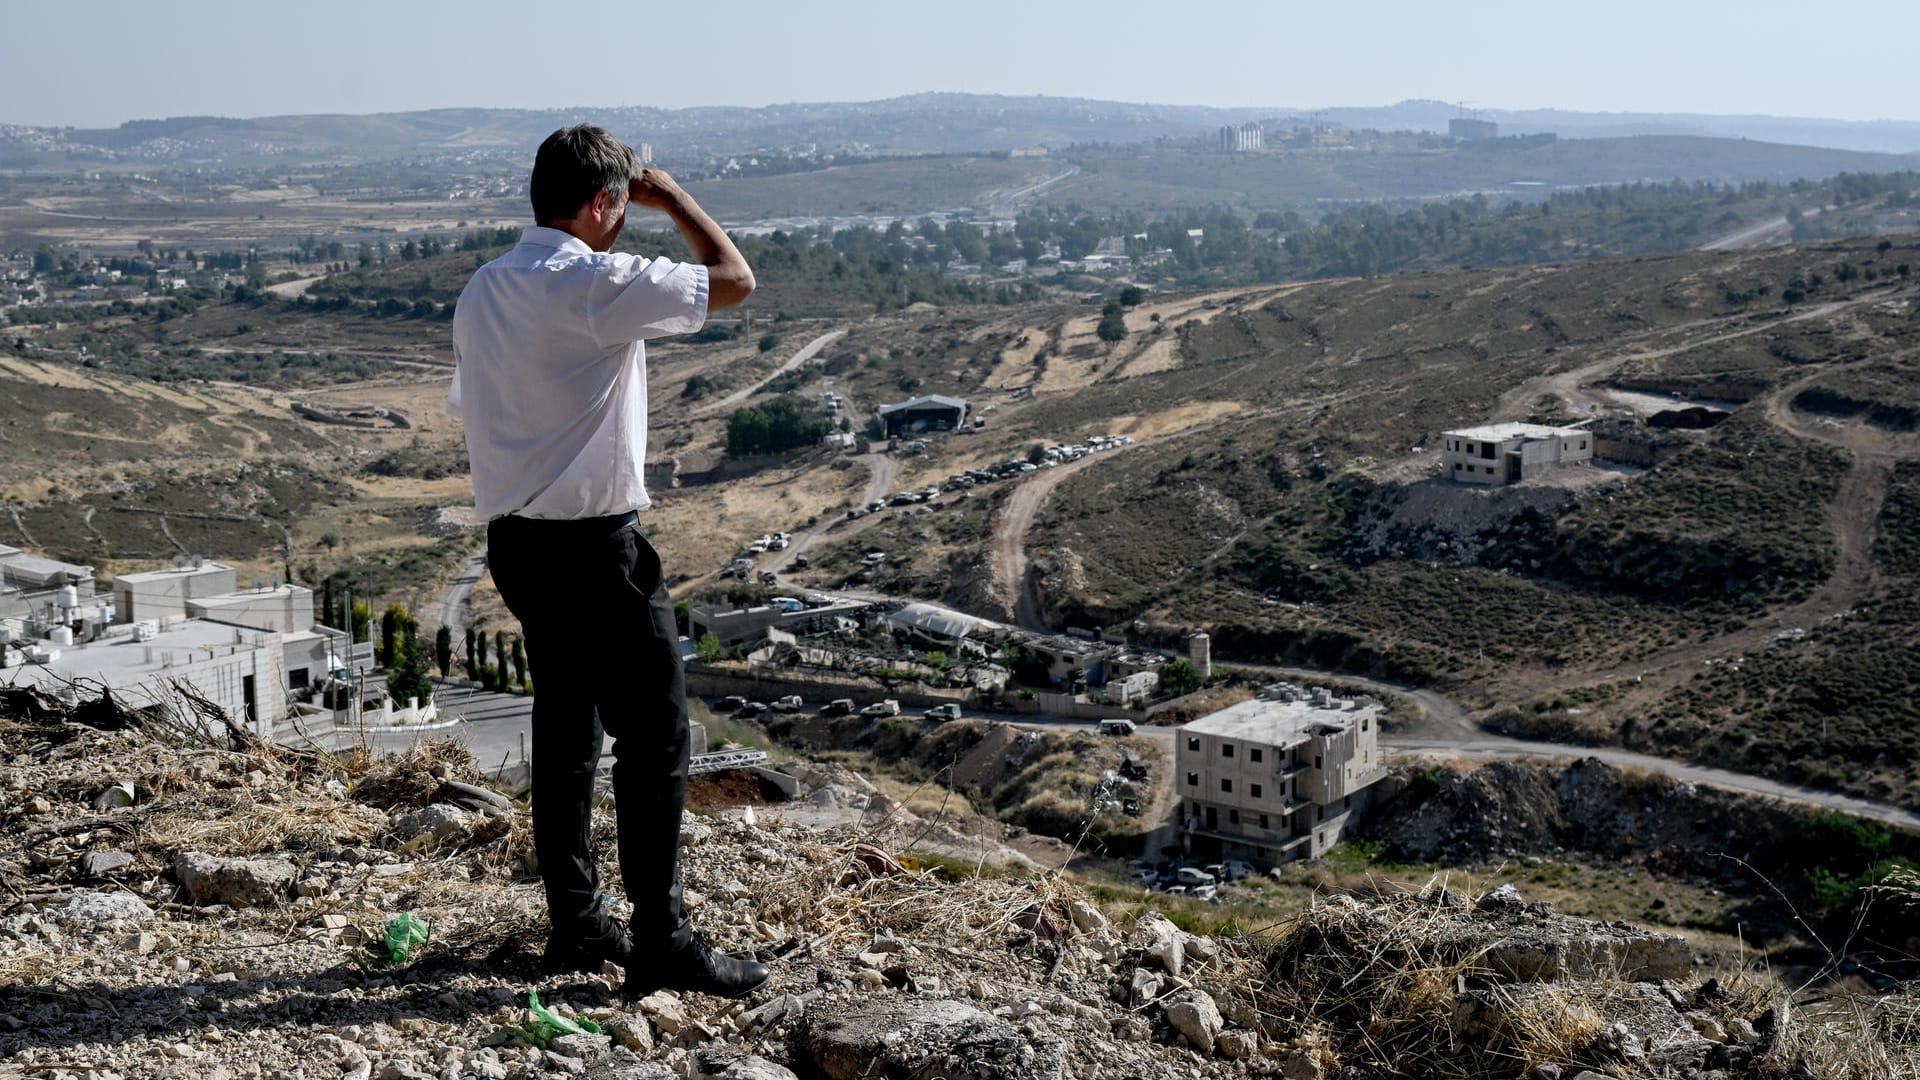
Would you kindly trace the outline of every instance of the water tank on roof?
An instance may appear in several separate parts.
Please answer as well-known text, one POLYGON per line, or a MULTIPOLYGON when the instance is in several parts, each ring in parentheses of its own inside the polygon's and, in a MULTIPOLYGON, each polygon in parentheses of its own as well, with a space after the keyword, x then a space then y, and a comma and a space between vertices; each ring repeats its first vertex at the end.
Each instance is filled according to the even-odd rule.
POLYGON ((78 590, 76 586, 68 585, 61 587, 59 591, 59 603, 62 608, 71 609, 78 606, 78 590))
POLYGON ((73 631, 68 626, 57 626, 49 633, 49 640, 56 645, 71 646, 74 640, 73 631))

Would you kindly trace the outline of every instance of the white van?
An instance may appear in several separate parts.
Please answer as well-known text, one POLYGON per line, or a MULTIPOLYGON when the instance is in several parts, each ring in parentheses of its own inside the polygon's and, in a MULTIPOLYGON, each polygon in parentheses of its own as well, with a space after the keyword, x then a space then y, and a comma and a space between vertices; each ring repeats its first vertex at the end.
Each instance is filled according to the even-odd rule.
POLYGON ((1107 719, 1099 722, 1099 732, 1104 735, 1119 736, 1128 736, 1135 733, 1136 727, 1133 721, 1125 719, 1107 719))

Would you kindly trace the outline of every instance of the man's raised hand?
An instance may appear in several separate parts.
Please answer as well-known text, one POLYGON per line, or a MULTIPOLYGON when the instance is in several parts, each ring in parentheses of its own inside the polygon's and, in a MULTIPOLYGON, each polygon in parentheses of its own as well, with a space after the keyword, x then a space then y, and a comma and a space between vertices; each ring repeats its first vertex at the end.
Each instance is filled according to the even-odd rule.
POLYGON ((660 169, 647 167, 629 181, 629 202, 647 210, 666 211, 671 210, 677 200, 684 197, 684 192, 668 173, 660 169))

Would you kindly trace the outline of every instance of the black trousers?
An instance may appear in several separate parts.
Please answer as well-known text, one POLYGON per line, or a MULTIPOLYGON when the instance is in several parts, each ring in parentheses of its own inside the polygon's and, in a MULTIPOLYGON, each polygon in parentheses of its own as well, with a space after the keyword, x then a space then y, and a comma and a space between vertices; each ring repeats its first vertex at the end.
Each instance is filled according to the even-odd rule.
POLYGON ((533 683, 531 779, 534 844, 556 937, 596 938, 610 932, 599 906, 600 877, 590 854, 591 811, 604 734, 610 736, 620 872, 633 911, 632 930, 637 951, 687 946, 691 932, 682 905, 677 856, 689 757, 688 713, 676 622, 658 556, 631 513, 612 517, 562 521, 505 516, 488 523, 488 563, 503 600, 522 626, 533 683))

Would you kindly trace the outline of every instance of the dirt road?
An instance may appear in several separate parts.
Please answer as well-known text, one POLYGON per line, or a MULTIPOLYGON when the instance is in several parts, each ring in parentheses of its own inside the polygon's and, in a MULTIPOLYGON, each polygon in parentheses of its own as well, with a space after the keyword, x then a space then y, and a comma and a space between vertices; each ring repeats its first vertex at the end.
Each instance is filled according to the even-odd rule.
POLYGON ((305 295, 313 285, 323 280, 326 275, 318 275, 266 286, 266 291, 281 299, 293 299, 305 295))
POLYGON ((1658 773, 1686 783, 1693 783, 1831 809, 1909 829, 1920 829, 1920 813, 1891 805, 1820 790, 1800 787, 1746 774, 1688 764, 1611 748, 1589 747, 1486 737, 1468 740, 1394 738, 1382 737, 1382 746, 1395 755, 1437 754, 1480 760, 1555 758, 1596 758, 1613 765, 1658 773))
MULTIPOLYGON (((829 517, 793 539, 788 548, 775 553, 761 569, 778 575, 784 573, 796 557, 807 552, 820 537, 846 519, 838 517, 829 517)), ((870 471, 870 478, 862 504, 883 498, 892 491, 899 465, 892 455, 878 452, 858 456, 857 460, 866 463, 870 471)), ((881 519, 870 515, 841 530, 840 537, 845 538, 881 519)))
POLYGON ((694 416, 707 415, 739 405, 765 384, 811 360, 825 347, 846 334, 847 330, 843 328, 817 336, 790 357, 778 368, 759 381, 735 391, 720 399, 703 405, 694 410, 694 416))
MULTIPOLYGON (((1780 326, 1809 319, 1819 318, 1868 301, 1864 297, 1809 306, 1779 319, 1772 319, 1700 338, 1691 338, 1678 344, 1622 353, 1565 371, 1528 380, 1502 396, 1499 413, 1490 421, 1527 415, 1540 397, 1551 394, 1574 407, 1594 411, 1615 405, 1614 400, 1591 390, 1591 385, 1606 378, 1629 362, 1664 358, 1775 330, 1780 326)), ((1649 331, 1646 336, 1663 336, 1726 322, 1718 319, 1705 319, 1649 331)))
MULTIPOLYGON (((1768 218, 1752 225, 1746 226, 1700 245, 1696 250, 1705 251, 1717 251, 1750 248, 1791 241, 1792 231, 1788 218, 1782 215, 1768 218)), ((1802 211, 1802 217, 1812 217, 1829 208, 1814 207, 1802 211)))

